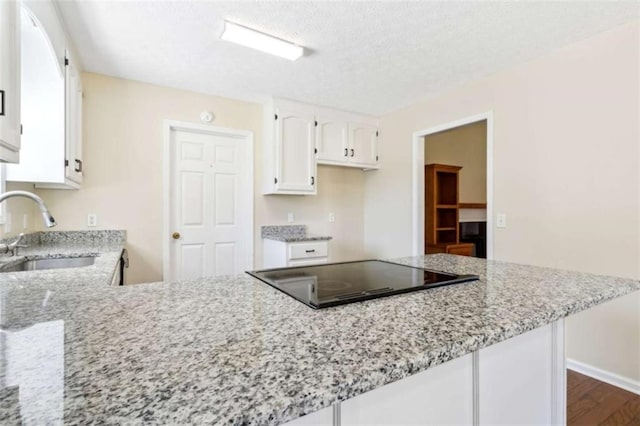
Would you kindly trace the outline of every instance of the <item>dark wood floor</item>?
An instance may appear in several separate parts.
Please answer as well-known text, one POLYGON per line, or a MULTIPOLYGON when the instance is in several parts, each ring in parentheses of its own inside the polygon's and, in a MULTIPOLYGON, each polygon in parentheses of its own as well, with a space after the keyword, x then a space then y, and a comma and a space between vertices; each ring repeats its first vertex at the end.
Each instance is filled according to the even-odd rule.
POLYGON ((635 394, 570 370, 567 370, 567 426, 574 426, 640 426, 640 395, 635 394))

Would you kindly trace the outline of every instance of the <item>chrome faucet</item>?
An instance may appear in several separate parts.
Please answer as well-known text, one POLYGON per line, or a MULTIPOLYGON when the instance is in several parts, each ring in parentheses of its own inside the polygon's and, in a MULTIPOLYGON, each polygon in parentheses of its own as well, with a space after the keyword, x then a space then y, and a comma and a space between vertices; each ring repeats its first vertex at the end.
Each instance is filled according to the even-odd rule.
POLYGON ((29 247, 25 244, 20 244, 23 240, 25 236, 25 233, 20 233, 16 239, 10 243, 6 244, 7 243, 0 243, 0 253, 2 254, 11 253, 11 256, 14 256, 18 254, 18 248, 24 248, 29 247))
MULTIPOLYGON (((0 194, 0 202, 13 197, 25 197, 30 199, 37 203, 40 210, 46 227, 52 227, 56 225, 55 220, 48 210, 43 200, 35 194, 25 191, 11 191, 0 194)), ((25 245, 20 244, 25 234, 21 233, 16 240, 8 244, 0 243, 0 253, 7 253, 11 252, 12 256, 16 255, 19 247, 28 247, 25 245)))
POLYGON ((30 199, 37 203, 41 212, 46 227, 52 227, 56 225, 55 220, 48 210, 43 200, 38 196, 32 193, 25 191, 11 191, 0 194, 0 203, 5 200, 14 197, 25 197, 30 199))

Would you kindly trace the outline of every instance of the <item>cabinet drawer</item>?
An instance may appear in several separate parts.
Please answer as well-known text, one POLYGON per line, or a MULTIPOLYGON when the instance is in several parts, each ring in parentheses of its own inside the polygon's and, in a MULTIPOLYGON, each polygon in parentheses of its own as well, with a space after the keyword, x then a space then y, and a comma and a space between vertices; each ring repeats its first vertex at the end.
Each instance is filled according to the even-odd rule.
POLYGON ((328 254, 328 245, 326 241, 319 242, 309 242, 293 244, 290 245, 289 248, 288 258, 291 260, 296 259, 303 259, 317 257, 326 257, 328 254))
POLYGON ((473 254, 474 245, 473 244, 469 244, 461 243, 463 244, 452 245, 447 247, 447 253, 452 254, 464 256, 472 256, 473 254))
POLYGON ((318 265, 328 263, 328 258, 326 257, 322 257, 318 258, 310 258, 303 260, 292 260, 288 262, 287 266, 295 267, 308 266, 318 265))

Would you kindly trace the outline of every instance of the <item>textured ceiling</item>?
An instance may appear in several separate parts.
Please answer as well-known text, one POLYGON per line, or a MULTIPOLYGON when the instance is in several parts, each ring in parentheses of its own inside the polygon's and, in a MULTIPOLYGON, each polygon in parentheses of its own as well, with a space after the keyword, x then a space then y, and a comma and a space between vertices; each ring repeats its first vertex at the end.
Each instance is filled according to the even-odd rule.
POLYGON ((537 57, 559 47, 640 17, 640 2, 408 2, 402 1, 318 2, 86 1, 58 1, 61 12, 87 71, 227 97, 259 101, 270 95, 353 111, 379 115, 409 105, 443 90, 537 57), (307 48, 307 55, 294 63, 218 39, 225 19, 295 42, 307 48))

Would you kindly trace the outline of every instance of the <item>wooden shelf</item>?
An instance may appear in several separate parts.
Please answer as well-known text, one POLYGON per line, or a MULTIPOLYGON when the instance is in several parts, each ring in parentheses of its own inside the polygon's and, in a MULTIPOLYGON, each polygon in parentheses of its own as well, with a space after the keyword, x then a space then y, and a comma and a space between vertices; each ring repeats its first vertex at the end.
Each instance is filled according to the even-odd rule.
POLYGON ((425 253, 445 253, 472 256, 474 244, 465 243, 461 244, 459 240, 459 172, 462 167, 440 164, 430 164, 425 166, 425 253))
POLYGON ((487 204, 485 203, 459 203, 459 208, 470 209, 485 209, 487 208, 487 204))

